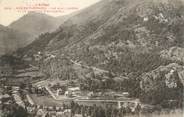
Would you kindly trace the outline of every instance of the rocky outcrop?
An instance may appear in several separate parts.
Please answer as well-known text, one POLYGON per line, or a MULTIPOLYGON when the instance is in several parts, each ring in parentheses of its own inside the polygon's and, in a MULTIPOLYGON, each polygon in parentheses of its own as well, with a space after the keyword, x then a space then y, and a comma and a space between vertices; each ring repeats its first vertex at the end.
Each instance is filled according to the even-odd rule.
POLYGON ((150 72, 143 74, 141 78, 140 86, 143 92, 144 96, 144 98, 149 98, 148 100, 155 104, 158 103, 160 103, 165 100, 180 100, 182 97, 184 82, 184 67, 175 63, 173 63, 166 66, 161 66, 158 68, 150 72))
POLYGON ((177 61, 184 62, 184 48, 178 47, 171 47, 171 48, 167 50, 163 50, 161 53, 161 57, 168 59, 177 61))

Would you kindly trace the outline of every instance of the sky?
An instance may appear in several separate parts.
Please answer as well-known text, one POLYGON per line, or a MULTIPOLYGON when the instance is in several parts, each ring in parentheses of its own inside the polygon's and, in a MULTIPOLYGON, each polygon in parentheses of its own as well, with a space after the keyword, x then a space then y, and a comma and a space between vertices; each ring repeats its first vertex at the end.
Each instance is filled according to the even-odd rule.
POLYGON ((40 13, 45 13, 52 16, 59 16, 66 15, 75 11, 83 9, 101 0, 0 0, 0 24, 4 25, 5 26, 9 25, 9 24, 18 19, 24 15, 31 11, 42 12, 40 13))

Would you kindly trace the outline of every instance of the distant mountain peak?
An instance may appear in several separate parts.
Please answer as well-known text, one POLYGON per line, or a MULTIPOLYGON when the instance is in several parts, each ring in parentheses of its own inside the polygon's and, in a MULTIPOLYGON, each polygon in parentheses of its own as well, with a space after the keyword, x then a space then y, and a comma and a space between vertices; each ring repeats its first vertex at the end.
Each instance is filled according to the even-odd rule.
POLYGON ((48 17, 52 18, 50 17, 54 18, 54 17, 40 12, 30 11, 32 12, 29 12, 22 17, 28 16, 37 17, 48 17))
POLYGON ((58 27, 58 25, 60 25, 57 19, 56 18, 42 13, 34 12, 31 12, 27 13, 27 14, 23 16, 19 19, 10 24, 9 27, 11 28, 19 31, 28 33, 34 36, 34 37, 40 35, 42 33, 48 32, 52 31, 58 27))

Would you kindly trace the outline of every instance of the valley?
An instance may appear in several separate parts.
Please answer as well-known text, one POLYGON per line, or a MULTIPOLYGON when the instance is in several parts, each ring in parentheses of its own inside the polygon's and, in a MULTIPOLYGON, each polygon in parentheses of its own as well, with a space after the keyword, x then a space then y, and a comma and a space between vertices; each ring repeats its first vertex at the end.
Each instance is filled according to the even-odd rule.
MULTIPOLYGON (((143 117, 151 116, 156 117, 176 117, 182 116, 183 103, 184 73, 183 49, 184 39, 183 31, 184 21, 184 4, 182 0, 173 1, 169 0, 102 0, 97 3, 70 15, 61 17, 54 17, 43 14, 33 12, 27 14, 7 27, 3 27, 8 31, 2 33, 7 39, 11 41, 10 36, 18 31, 24 34, 28 34, 33 38, 28 39, 29 36, 22 37, 25 41, 18 37, 17 46, 15 42, 12 42, 15 47, 8 50, 9 46, 1 47, 8 52, 4 52, 0 58, 0 76, 1 86, 5 93, 10 97, 5 103, 11 102, 11 97, 16 93, 29 108, 29 112, 33 117, 40 114, 49 117, 58 114, 58 116, 84 117, 88 116, 93 117, 132 117, 136 116, 143 117), (20 87, 15 91, 12 87, 20 87), (15 30, 12 32, 9 34, 8 30, 15 30)), ((8 106, 14 104, 10 103, 8 106)))

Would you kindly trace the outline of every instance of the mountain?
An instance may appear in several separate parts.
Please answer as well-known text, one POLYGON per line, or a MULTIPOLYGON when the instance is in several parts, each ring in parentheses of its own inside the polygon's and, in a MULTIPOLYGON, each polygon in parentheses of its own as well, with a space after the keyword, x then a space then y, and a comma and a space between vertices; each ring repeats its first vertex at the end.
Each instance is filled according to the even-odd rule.
POLYGON ((9 27, 15 30, 17 30, 21 32, 29 33, 29 34, 34 36, 35 37, 42 33, 49 32, 54 30, 65 20, 61 18, 63 17, 58 18, 58 19, 54 17, 46 15, 46 14, 39 13, 33 12, 29 12, 29 13, 25 15, 19 19, 10 24, 9 27))
POLYGON ((32 40, 30 35, 29 34, 20 32, 9 28, 4 26, 0 25, 0 55, 6 54, 10 54, 17 49, 21 47, 25 47, 27 44, 31 42, 31 40, 32 40))
POLYGON ((182 1, 180 0, 173 1, 169 0, 137 0, 133 1, 129 0, 103 0, 81 11, 70 18, 63 24, 54 32, 41 37, 36 40, 28 47, 21 51, 25 55, 33 55, 40 51, 54 53, 59 56, 62 54, 65 54, 76 61, 80 61, 85 64, 89 65, 93 65, 107 70, 111 70, 118 73, 145 72, 156 68, 163 64, 163 65, 168 64, 168 61, 160 57, 160 51, 161 51, 174 46, 182 47, 184 42, 183 39, 184 15, 182 11, 184 11, 184 6, 182 1), (39 47, 34 45, 40 45, 39 47))

